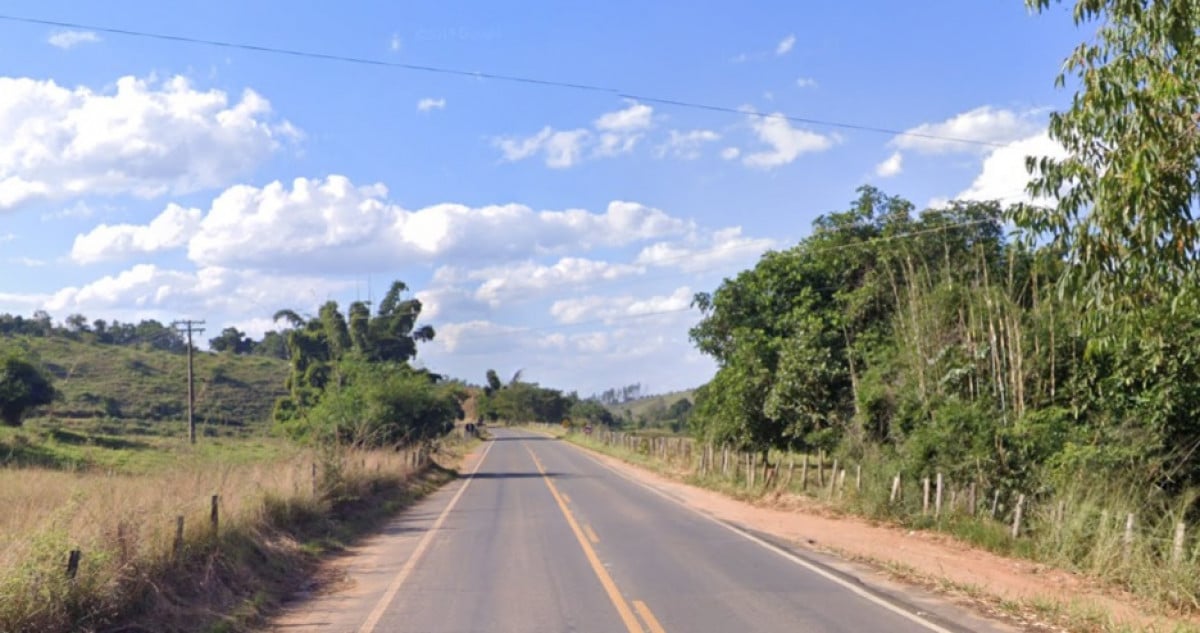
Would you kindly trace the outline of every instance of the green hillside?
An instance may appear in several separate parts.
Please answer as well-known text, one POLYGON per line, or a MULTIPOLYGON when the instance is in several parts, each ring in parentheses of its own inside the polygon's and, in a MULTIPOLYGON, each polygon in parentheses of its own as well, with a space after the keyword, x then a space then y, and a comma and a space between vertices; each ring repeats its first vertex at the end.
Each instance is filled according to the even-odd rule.
POLYGON ((626 422, 628 426, 639 428, 668 428, 680 432, 685 429, 687 413, 680 415, 671 411, 671 407, 683 399, 694 403, 694 389, 689 389, 641 398, 618 404, 606 405, 613 414, 626 422))
MULTIPOLYGON (((34 417, 59 419, 65 421, 119 421, 125 430, 153 432, 156 424, 186 419, 187 392, 186 355, 145 348, 80 342, 58 337, 0 336, 0 353, 21 349, 44 365, 54 377, 56 388, 64 394, 61 400, 36 412, 34 417)), ((197 424, 233 429, 264 426, 269 423, 274 401, 285 393, 284 382, 289 370, 285 361, 261 356, 243 356, 198 352, 195 357, 196 401, 197 424)))

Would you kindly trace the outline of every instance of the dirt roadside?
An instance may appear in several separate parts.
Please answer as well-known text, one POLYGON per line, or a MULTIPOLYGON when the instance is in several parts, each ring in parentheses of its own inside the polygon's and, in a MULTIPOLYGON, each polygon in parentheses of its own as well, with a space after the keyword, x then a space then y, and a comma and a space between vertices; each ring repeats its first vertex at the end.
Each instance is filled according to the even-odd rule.
POLYGON ((1110 630, 1177 631, 1185 626, 1200 627, 1200 619, 1185 620, 1153 614, 1132 595, 1121 594, 1075 574, 1029 561, 1007 558, 981 550, 942 534, 908 530, 847 516, 833 516, 817 502, 793 495, 775 495, 752 504, 692 485, 605 454, 574 445, 602 463, 715 518, 783 539, 795 546, 856 563, 865 563, 882 580, 904 580, 939 592, 955 602, 1036 630, 1110 630), (1050 622, 1048 613, 1058 610, 1057 622, 1050 622), (1064 619, 1071 619, 1071 629, 1062 628, 1064 619))

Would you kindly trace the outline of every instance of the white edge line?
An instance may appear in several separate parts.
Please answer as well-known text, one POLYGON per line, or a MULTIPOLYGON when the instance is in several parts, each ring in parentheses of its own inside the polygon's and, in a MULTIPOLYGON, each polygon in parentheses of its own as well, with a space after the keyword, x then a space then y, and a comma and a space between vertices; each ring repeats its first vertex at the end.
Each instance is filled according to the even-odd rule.
MULTIPOLYGON (((405 581, 417 564, 434 537, 473 479, 465 480, 452 499, 425 534, 396 576, 382 597, 358 631, 358 633, 373 633, 379 621, 392 602, 405 581)), ((494 443, 490 441, 472 470, 470 475, 475 475, 485 460, 494 443)))
POLYGON ((635 479, 600 460, 587 449, 566 440, 562 440, 596 463, 630 482, 642 487, 732 532, 741 536, 826 579, 839 585, 861 597, 937 633, 957 633, 927 620, 916 614, 876 595, 836 575, 829 572, 778 546, 696 508, 651 485, 635 479))

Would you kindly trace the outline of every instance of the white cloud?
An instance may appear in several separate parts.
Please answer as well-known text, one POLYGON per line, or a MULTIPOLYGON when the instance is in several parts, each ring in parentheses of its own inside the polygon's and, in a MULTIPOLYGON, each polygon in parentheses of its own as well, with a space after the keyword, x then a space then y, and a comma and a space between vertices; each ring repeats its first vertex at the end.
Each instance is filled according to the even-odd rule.
POLYGON ((736 264, 741 265, 749 264, 775 245, 775 240, 768 238, 755 238, 744 236, 741 227, 729 227, 712 232, 709 236, 692 236, 688 239, 676 242, 658 242, 643 248, 635 258, 634 263, 640 265, 675 268, 687 272, 707 271, 736 264))
POLYGON ((216 197, 206 211, 186 210, 172 205, 150 224, 99 228, 77 239, 76 254, 79 261, 95 261, 186 245, 189 259, 199 265, 274 270, 328 272, 374 270, 452 258, 469 263, 518 260, 535 255, 564 254, 685 235, 695 230, 694 223, 632 201, 612 201, 602 213, 583 210, 537 211, 518 204, 472 207, 448 202, 410 211, 388 201, 384 185, 356 186, 345 176, 332 175, 325 179, 296 179, 289 187, 277 181, 261 188, 244 185, 231 187, 216 197))
POLYGON ((815 88, 818 86, 818 82, 815 79, 806 77, 801 77, 796 80, 796 83, 799 88, 815 88))
POLYGON ((793 48, 796 42, 796 38, 794 34, 790 34, 780 41, 776 47, 775 52, 777 56, 781 56, 790 52, 793 48))
POLYGON ((653 108, 630 100, 627 108, 603 114, 592 123, 595 131, 584 128, 560 131, 548 125, 532 136, 504 136, 493 139, 493 144, 501 150, 504 160, 512 162, 526 159, 541 154, 547 167, 559 169, 572 167, 580 162, 589 149, 592 157, 608 157, 631 152, 652 124, 653 108))
POLYGON ((76 236, 70 256, 76 262, 86 264, 111 259, 126 257, 133 254, 158 252, 183 246, 199 227, 202 212, 198 209, 185 209, 173 203, 147 225, 132 225, 128 224, 112 225, 101 224, 88 233, 76 236))
POLYGON ((664 157, 669 153, 678 158, 693 160, 699 158, 701 154, 700 149, 703 144, 717 141, 722 137, 716 132, 704 129, 696 129, 683 132, 676 130, 670 130, 668 140, 657 148, 655 152, 658 157, 664 157))
POLYGON ((568 324, 598 320, 609 322, 623 318, 655 315, 681 311, 689 308, 694 294, 690 288, 684 286, 677 289, 669 295, 653 296, 639 299, 629 295, 612 297, 608 296, 591 296, 554 301, 550 309, 551 314, 558 323, 568 324))
POLYGON ((16 257, 8 259, 9 262, 30 268, 42 267, 46 265, 46 261, 41 259, 26 257, 16 257))
POLYGON ((740 155, 740 149, 736 147, 726 147, 722 149, 720 155, 722 159, 729 160, 733 160, 737 159, 740 155))
POLYGON ((582 144, 592 136, 585 128, 566 131, 556 130, 547 126, 535 135, 527 137, 502 137, 495 139, 494 144, 501 150, 506 161, 514 162, 525 159, 540 153, 544 155, 545 164, 549 167, 558 169, 571 167, 579 162, 582 152, 582 144))
POLYGON ((82 200, 78 200, 74 204, 55 211, 43 213, 41 217, 42 221, 47 221, 63 219, 82 219, 90 217, 95 213, 95 209, 82 200))
POLYGON ((53 46, 66 50, 70 49, 78 45, 88 43, 97 43, 102 40, 96 33, 91 31, 66 30, 53 32, 46 41, 53 46))
POLYGON ((251 171, 279 147, 282 140, 297 139, 300 133, 288 123, 270 123, 271 106, 266 99, 247 89, 234 104, 222 90, 197 91, 183 76, 158 84, 128 76, 117 80, 114 93, 101 94, 84 87, 67 89, 51 81, 0 77, 0 211, 9 210, 29 200, 76 198, 91 194, 113 195, 128 194, 149 198, 169 192, 184 193, 226 184, 233 177, 251 171))
POLYGON ((875 168, 875 174, 880 177, 885 178, 896 176, 902 172, 903 166, 903 156, 900 151, 896 151, 886 159, 880 163, 875 168))
POLYGON ((569 287, 583 287, 595 281, 610 281, 644 272, 644 267, 572 257, 567 257, 550 266, 537 264, 529 261, 505 266, 490 267, 472 271, 466 275, 468 279, 483 280, 475 292, 475 298, 495 307, 504 303, 542 293, 550 289, 569 287))
POLYGON ((435 109, 440 110, 444 109, 446 105, 446 100, 443 98, 424 98, 419 100, 416 107, 419 112, 427 112, 435 109))
POLYGON ((1044 126, 1039 121, 1039 110, 1020 112, 985 105, 954 116, 942 122, 922 124, 906 130, 906 135, 898 135, 889 143, 898 149, 915 151, 927 154, 938 154, 954 152, 978 152, 987 151, 986 145, 959 142, 951 139, 958 139, 1000 144, 1008 143, 1027 137, 1044 126))
POLYGON ((17 236, 10 232, 1 234, 0 235, 0 243, 9 242, 15 240, 17 236))
POLYGON ((838 140, 836 136, 826 136, 805 130, 793 128, 788 120, 784 118, 780 112, 769 116, 751 115, 750 120, 751 126, 759 140, 769 145, 772 149, 748 154, 742 158, 744 164, 753 168, 770 169, 791 163, 802 154, 827 150, 838 140))
POLYGON ((602 114, 594 123, 596 130, 614 132, 627 132, 645 129, 651 126, 653 107, 631 101, 629 107, 622 110, 602 114))
POLYGON ((271 314, 281 306, 293 307, 298 303, 315 304, 331 293, 345 290, 347 282, 312 276, 283 276, 217 267, 205 267, 193 272, 164 269, 152 264, 138 264, 115 275, 108 275, 83 286, 63 288, 45 300, 44 308, 57 313, 81 312, 85 313, 121 311, 148 313, 152 311, 180 313, 197 312, 237 314, 252 312, 271 314))
POLYGON ((398 52, 401 50, 403 43, 402 38, 397 34, 393 34, 389 41, 389 49, 393 52, 398 52))
POLYGON ((1021 202, 1052 203, 1047 199, 1032 199, 1024 190, 1030 179, 1025 163, 1027 156, 1066 158, 1067 152, 1061 145, 1051 139, 1044 131, 1009 143, 993 151, 984 159, 981 171, 968 188, 957 195, 955 199, 974 200, 998 200, 1006 204, 1021 202))

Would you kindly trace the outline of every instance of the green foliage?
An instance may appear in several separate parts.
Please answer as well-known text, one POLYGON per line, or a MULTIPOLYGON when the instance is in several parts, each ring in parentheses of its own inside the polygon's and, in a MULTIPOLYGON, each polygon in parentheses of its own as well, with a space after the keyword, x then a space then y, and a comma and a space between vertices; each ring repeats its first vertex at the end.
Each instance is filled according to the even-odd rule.
POLYGON ((29 360, 14 354, 10 354, 0 359, 0 422, 8 426, 19 426, 28 412, 35 407, 50 404, 58 395, 47 373, 29 360))

